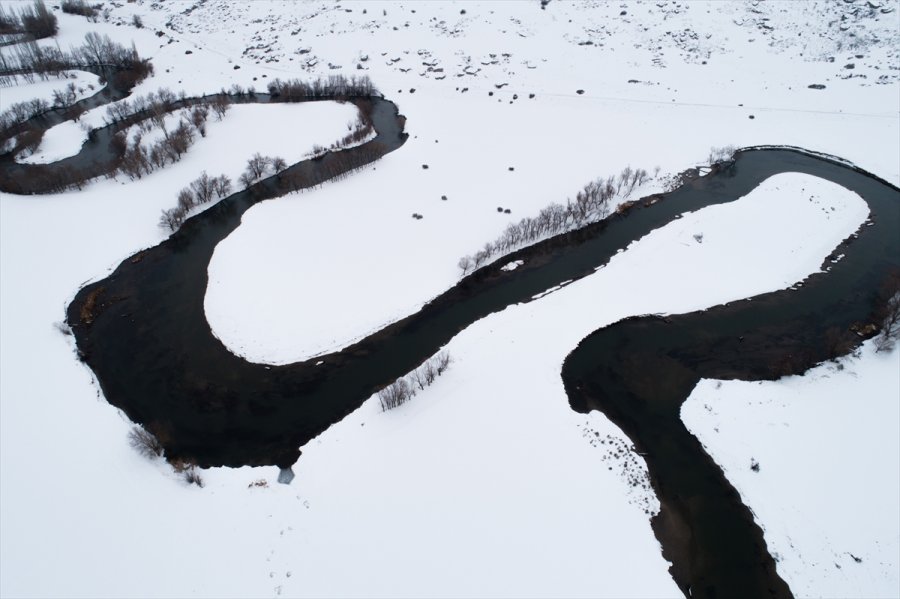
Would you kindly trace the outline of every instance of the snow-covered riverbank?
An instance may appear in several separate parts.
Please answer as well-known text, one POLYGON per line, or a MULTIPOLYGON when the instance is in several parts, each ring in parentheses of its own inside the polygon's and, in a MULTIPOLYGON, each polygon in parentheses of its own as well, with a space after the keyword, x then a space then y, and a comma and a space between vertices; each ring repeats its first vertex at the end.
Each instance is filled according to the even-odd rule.
MULTIPOLYGON (((346 133, 344 110, 302 106, 236 106, 178 163, 136 182, 100 180, 79 193, 0 200, 0 596, 677 596, 648 521, 657 500, 641 486, 646 470, 621 433, 600 415, 571 412, 558 374, 563 359, 586 333, 630 314, 687 311, 789 285, 817 269, 828 252, 867 217, 860 199, 832 185, 800 175, 782 175, 741 201, 686 216, 629 248, 597 274, 476 323, 449 343, 454 363, 436 384, 396 411, 381 413, 376 397, 305 447, 291 486, 278 485, 275 468, 205 470, 203 490, 186 484, 159 462, 150 464, 127 447, 128 420, 107 404, 69 340, 52 327, 81 282, 102 276, 123 258, 162 239, 156 219, 203 169, 235 178, 252 152, 292 158, 346 133), (234 153, 236 138, 251 146, 234 153)), ((112 8, 112 20, 143 16, 144 30, 60 14, 61 44, 76 43, 94 27, 152 56, 157 74, 135 90, 139 95, 163 86, 192 95, 283 78, 363 70, 400 106, 412 136, 403 148, 349 179, 254 207, 212 260, 207 310, 213 329, 232 350, 253 360, 281 362, 335 347, 409 312, 457 280, 456 260, 496 237, 508 223, 572 196, 586 182, 632 165, 671 174, 704 161, 711 145, 791 144, 840 155, 894 183, 900 181, 896 16, 855 3, 631 3, 627 4, 523 3, 319 3, 210 1, 202 4, 133 2, 112 8)), ((832 477, 879 497, 868 509, 893 537, 847 535, 859 519, 858 505, 836 505, 817 524, 820 536, 776 547, 795 593, 817 593, 817 580, 833 581, 844 595, 900 594, 896 575, 867 586, 852 566, 876 576, 897 570, 895 515, 900 496, 893 479, 857 476, 848 463, 832 477), (836 542, 838 578, 822 576, 822 538, 836 542)), ((807 458, 751 447, 761 472, 749 472, 742 446, 708 444, 770 535, 808 498, 773 483, 807 458)), ((895 440, 899 434, 889 359, 866 354, 827 379, 872 398, 869 415, 895 440)), ((802 408, 818 391, 792 382, 771 384, 772 394, 797 394, 743 419, 750 423, 813 421, 802 408)), ((868 450, 867 427, 849 427, 827 437, 835 453, 857 456, 875 469, 898 471, 892 453, 868 450)), ((731 411, 709 416, 727 427, 731 411)))

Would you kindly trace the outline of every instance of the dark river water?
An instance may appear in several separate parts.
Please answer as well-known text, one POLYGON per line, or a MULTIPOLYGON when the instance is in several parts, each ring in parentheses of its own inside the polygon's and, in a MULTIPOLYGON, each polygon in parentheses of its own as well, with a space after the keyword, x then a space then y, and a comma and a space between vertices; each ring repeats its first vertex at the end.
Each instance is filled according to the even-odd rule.
POLYGON ((700 378, 761 380, 804 371, 811 365, 844 353, 861 339, 854 331, 874 321, 873 311, 881 284, 900 268, 900 194, 897 189, 865 174, 796 153, 766 150, 742 154, 724 188, 713 182, 715 191, 730 190, 732 181, 749 182, 785 170, 809 173, 838 183, 863 196, 871 209, 870 221, 837 251, 846 255, 836 263, 826 259, 829 272, 810 276, 799 289, 771 293, 698 312, 670 317, 634 317, 604 328, 585 338, 565 361, 562 376, 572 407, 579 411, 600 410, 626 433, 647 462, 653 486, 663 508, 653 520, 653 528, 663 545, 665 557, 674 563, 670 572, 683 591, 697 597, 741 597, 790 596, 790 591, 777 574, 759 528, 741 498, 680 419, 680 408, 700 378))
MULTIPOLYGON (((376 99, 372 116, 378 137, 361 146, 293 165, 280 177, 273 177, 235 194, 188 220, 179 231, 157 246, 126 258, 110 276, 81 288, 66 312, 82 359, 93 369, 107 400, 163 438, 168 457, 192 459, 202 466, 292 465, 300 455, 299 447, 360 406, 370 395, 414 368, 472 323, 511 304, 523 302, 561 283, 587 276, 627 245, 685 212, 736 200, 776 173, 801 172, 832 181, 858 193, 871 207, 872 220, 838 250, 846 256, 796 290, 776 292, 683 316, 631 318, 595 332, 581 342, 564 363, 562 379, 574 410, 601 410, 627 434, 645 457, 663 511, 652 522, 677 582, 686 595, 716 597, 788 596, 791 592, 777 574, 760 531, 740 497, 679 418, 681 404, 701 377, 760 379, 803 370, 835 354, 835 335, 845 340, 837 353, 845 353, 857 340, 850 327, 870 322, 876 292, 887 275, 900 267, 900 190, 881 180, 839 162, 788 149, 757 149, 739 153, 732 165, 688 181, 674 191, 643 202, 600 223, 538 243, 471 274, 418 311, 341 351, 296 364, 273 366, 250 363, 230 353, 211 332, 203 309, 208 265, 217 244, 239 225, 247 208, 289 192, 288 178, 300 174, 307 188, 358 169, 403 145, 405 120, 390 101, 376 99), (520 259, 526 263, 510 273, 499 269, 506 261, 520 259)), ((73 165, 102 165, 113 126, 71 159, 73 165)), ((0 165, 4 179, 29 187, 29 170, 5 160, 0 165)), ((268 101, 262 95, 245 101, 268 101)))

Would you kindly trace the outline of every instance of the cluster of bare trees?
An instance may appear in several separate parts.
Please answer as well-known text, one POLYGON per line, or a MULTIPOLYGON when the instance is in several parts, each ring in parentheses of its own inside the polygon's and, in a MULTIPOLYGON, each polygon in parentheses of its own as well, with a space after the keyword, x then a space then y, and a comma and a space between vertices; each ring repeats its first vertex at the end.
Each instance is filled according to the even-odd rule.
MULTIPOLYGON (((126 121, 133 121, 146 133, 156 127, 164 127, 165 116, 174 110, 179 102, 186 103, 187 97, 183 90, 176 94, 167 88, 161 88, 156 92, 151 92, 144 96, 139 96, 130 101, 125 99, 107 106, 103 121, 105 125, 114 124, 126 121)), ((229 108, 231 99, 227 96, 214 96, 194 105, 189 111, 186 106, 182 118, 191 123, 201 136, 205 136, 206 132, 205 124, 211 111, 216 114, 219 121, 229 108)))
MULTIPOLYGON (((67 77, 65 70, 82 67, 108 67, 116 69, 116 84, 125 87, 132 86, 152 73, 153 68, 149 60, 140 58, 134 46, 129 49, 113 41, 108 37, 91 32, 85 35, 85 44, 67 54, 55 47, 39 45, 33 42, 16 45, 12 54, 7 56, 0 49, 0 85, 13 85, 19 76, 31 83, 36 76, 42 79, 52 77, 67 77)), ((50 109, 50 104, 40 98, 12 105, 0 115, 0 137, 6 137, 13 127, 50 109)), ((72 85, 54 94, 54 109, 73 105, 77 98, 72 85)))
POLYGON ((485 244, 483 248, 474 254, 462 257, 457 264, 464 276, 485 264, 493 258, 545 238, 580 228, 588 224, 601 220, 610 214, 612 200, 627 198, 641 185, 650 179, 648 172, 642 168, 634 169, 628 166, 619 175, 598 179, 587 184, 576 196, 574 201, 569 199, 565 205, 557 203, 552 204, 542 209, 536 217, 526 217, 516 223, 509 224, 497 240, 485 244))
POLYGON ((36 151, 43 139, 44 131, 36 128, 28 128, 17 136, 14 142, 13 151, 17 154, 24 156, 29 156, 36 151))
POLYGON ((364 104, 360 107, 360 111, 356 121, 348 124, 349 133, 332 145, 331 150, 346 148, 357 144, 365 140, 374 131, 374 125, 371 116, 371 101, 367 100, 356 102, 357 105, 364 104))
POLYGON ((96 5, 91 5, 83 0, 63 0, 61 4, 61 9, 63 13, 77 15, 86 17, 90 21, 95 22, 102 6, 102 2, 96 5))
POLYGON ((290 102, 311 99, 324 99, 328 98, 340 101, 352 97, 367 97, 379 93, 368 76, 346 76, 339 74, 317 79, 308 82, 295 79, 284 81, 276 79, 268 84, 268 92, 273 99, 290 102))
POLYGON ((82 67, 105 67, 133 71, 138 82, 152 73, 152 66, 148 59, 141 58, 134 45, 129 48, 112 40, 108 35, 102 35, 95 32, 90 32, 85 35, 84 41, 81 46, 71 48, 69 52, 64 52, 59 47, 38 44, 34 42, 23 43, 13 46, 8 55, 0 50, 0 76, 19 76, 28 77, 30 73, 42 73, 57 74, 62 71, 82 67))
POLYGON ((0 3, 0 34, 25 34, 34 39, 50 37, 56 34, 58 30, 57 19, 47 8, 42 0, 34 0, 33 4, 23 6, 17 11, 11 9, 8 13, 0 3))
POLYGON ((142 134, 138 131, 129 145, 124 133, 117 134, 112 141, 119 157, 107 175, 113 177, 120 172, 128 176, 131 180, 138 179, 167 164, 179 161, 195 139, 194 129, 187 121, 181 120, 175 129, 170 131, 163 127, 164 137, 148 146, 144 146, 142 134))
POLYGON ((45 100, 39 98, 35 98, 30 100, 14 103, 6 110, 0 114, 0 137, 8 138, 11 129, 17 125, 43 113, 50 109, 49 103, 45 100))
POLYGON ((177 100, 175 94, 166 88, 136 99, 130 104, 127 100, 107 106, 106 123, 117 123, 149 114, 148 118, 143 118, 137 125, 138 129, 129 145, 125 132, 121 132, 114 137, 113 144, 118 158, 108 176, 113 177, 120 171, 134 181, 169 163, 176 163, 188 149, 195 139, 195 133, 206 136, 206 122, 209 112, 207 106, 199 105, 183 108, 177 125, 174 130, 169 131, 166 124, 166 116, 174 107, 177 100), (151 144, 143 144, 143 134, 158 128, 162 133, 162 138, 151 144))
POLYGON ((41 193, 60 193, 72 189, 81 190, 85 182, 89 177, 84 170, 65 165, 52 167, 45 165, 30 165, 28 180, 11 177, 5 169, 0 169, 0 188, 11 193, 24 194, 35 193, 35 189, 39 189, 41 193))
POLYGON ((258 152, 249 158, 244 172, 239 178, 239 184, 245 189, 249 187, 266 176, 270 171, 274 174, 279 174, 287 168, 287 164, 284 158, 278 157, 263 156, 258 152))
POLYGON ((385 146, 378 142, 370 142, 364 145, 356 147, 351 150, 339 151, 331 153, 326 150, 324 154, 315 158, 318 162, 315 179, 311 179, 306 171, 298 169, 280 175, 281 184, 289 191, 297 191, 314 186, 328 180, 338 181, 348 177, 355 172, 385 155, 387 151, 385 146))
POLYGON ((114 124, 124 121, 144 112, 149 112, 149 121, 158 123, 164 118, 166 114, 174 109, 177 101, 184 98, 184 92, 179 96, 167 88, 161 88, 156 92, 151 92, 145 96, 137 96, 130 101, 126 99, 110 104, 106 108, 106 115, 104 119, 104 124, 114 124))
POLYGON ((200 177, 178 192, 177 207, 163 211, 159 223, 161 227, 166 228, 173 232, 179 228, 193 208, 224 197, 231 193, 232 187, 231 180, 224 174, 217 177, 210 177, 204 170, 200 177))
MULTIPOLYGON (((72 81, 66 87, 53 91, 52 104, 41 98, 34 98, 30 100, 14 103, 6 110, 0 113, 0 138, 6 138, 11 134, 14 127, 53 108, 63 108, 72 106, 76 103, 78 95, 83 89, 78 88, 72 81)), ((77 119, 81 113, 77 111, 72 111, 71 117, 77 119)))
POLYGON ((446 371, 451 361, 448 351, 441 351, 414 370, 405 377, 401 377, 380 391, 378 395, 383 411, 396 408, 412 398, 417 393, 433 383, 435 379, 446 371))

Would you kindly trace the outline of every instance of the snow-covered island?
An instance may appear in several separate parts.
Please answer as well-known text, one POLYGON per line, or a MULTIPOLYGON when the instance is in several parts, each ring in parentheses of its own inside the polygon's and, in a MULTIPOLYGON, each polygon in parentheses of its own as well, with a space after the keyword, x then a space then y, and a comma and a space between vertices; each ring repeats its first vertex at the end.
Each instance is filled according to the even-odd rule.
MULTIPOLYGON (((35 4, 32 0, 3 3, 0 70, 26 63, 45 74, 0 74, 0 476, 0 597, 478 596, 672 597, 687 594, 678 563, 660 537, 654 460, 601 411, 573 411, 561 374, 564 361, 587 336, 630 317, 672 318, 805 288, 858 257, 860 241, 900 225, 872 207, 865 194, 790 164, 721 203, 681 211, 671 190, 726 186, 730 148, 791 146, 834 157, 872 174, 871 189, 900 201, 900 2, 675 2, 232 1, 35 4), (96 359, 100 354, 143 355, 147 348, 119 347, 104 317, 140 298, 139 284, 112 294, 82 292, 125 281, 124 271, 152 273, 161 247, 172 254, 240 206, 240 216, 197 268, 196 324, 221 351, 274 381, 301 360, 325 377, 356 358, 340 352, 393 331, 441 298, 531 283, 580 238, 536 251, 531 244, 574 226, 579 195, 592 190, 604 200, 578 227, 608 215, 623 227, 665 209, 674 215, 611 251, 611 257, 468 322, 438 348, 444 352, 311 435, 292 464, 228 467, 191 462, 181 434, 109 403, 123 393, 142 394, 142 377, 114 385, 96 359), (328 81, 370 81, 399 112, 403 141, 381 150, 365 106, 333 92, 314 101, 289 102, 289 81, 328 81), (126 156, 125 166, 71 185, 46 173, 101 169, 97 140, 126 156), (130 80, 85 63, 88 49, 121 61, 121 73, 152 63, 152 72, 130 80), (157 434, 162 457, 133 450, 134 419, 157 434), (10 187, 24 173, 47 192, 22 194, 10 187), (341 147, 362 156, 360 166, 336 164, 341 147), (174 226, 160 227, 160 214, 183 210, 174 226), (462 259, 483 253, 480 274, 462 259), (308 184, 334 163, 333 178, 308 184)), ((881 319, 830 336, 834 356, 803 374, 790 374, 794 361, 765 381, 702 379, 680 408, 680 420, 752 515, 777 576, 794 596, 893 597, 900 595, 900 350, 879 341, 881 319)), ((184 402, 218 419, 223 436, 257 414, 214 400, 239 385, 188 370, 157 404, 184 402)), ((178 315, 168 306, 115 317, 151 340, 169 333, 139 324, 178 315)), ((147 273, 140 285, 166 284, 147 273)), ((276 389, 259 385, 260 403, 276 389)), ((893 250, 879 260, 900 265, 893 250)))

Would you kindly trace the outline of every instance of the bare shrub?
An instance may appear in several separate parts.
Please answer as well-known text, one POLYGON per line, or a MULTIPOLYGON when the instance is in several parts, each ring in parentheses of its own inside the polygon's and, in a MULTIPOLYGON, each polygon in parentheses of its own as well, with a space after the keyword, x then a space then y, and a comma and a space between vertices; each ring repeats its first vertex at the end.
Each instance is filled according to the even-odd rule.
POLYGON ((883 284, 877 301, 875 314, 880 326, 880 332, 875 341, 876 351, 891 351, 900 337, 900 272, 894 271, 883 284))
POLYGON ((459 260, 458 266, 464 275, 484 265, 497 255, 501 255, 548 237, 577 229, 606 218, 611 212, 611 207, 614 200, 627 198, 641 185, 649 180, 649 173, 644 169, 626 166, 619 175, 600 178, 587 184, 576 195, 574 200, 570 199, 564 204, 554 203, 541 210, 537 216, 524 218, 518 222, 509 224, 499 238, 484 245, 482 249, 459 260))
POLYGON ((377 393, 379 397, 383 411, 386 411, 398 407, 412 397, 412 392, 409 384, 403 377, 395 381, 377 393))
POLYGON ((206 107, 201 105, 193 108, 191 112, 191 122, 203 138, 206 136, 206 128, 205 124, 208 117, 209 109, 206 107))
POLYGON ((279 174, 287 168, 287 163, 285 159, 281 157, 272 157, 271 160, 271 167, 275 174, 279 174))
POLYGON ((164 449, 157 437, 147 430, 140 426, 136 425, 129 431, 128 436, 130 446, 143 456, 151 459, 162 456, 164 449))
POLYGON ((221 120, 230 108, 230 101, 228 96, 224 91, 217 95, 209 102, 209 106, 216 115, 217 120, 221 120))
POLYGON ((159 220, 159 226, 173 232, 177 230, 180 227, 184 220, 184 214, 179 208, 171 208, 173 209, 163 210, 159 220))
POLYGON ((449 352, 445 351, 441 351, 432 359, 434 363, 437 370, 437 375, 439 376, 445 372, 449 366, 451 360, 449 352))
POLYGON ((98 8, 90 5, 83 0, 63 0, 61 4, 61 9, 63 13, 83 16, 91 20, 96 21, 96 18, 99 12, 98 8))
POLYGON ((200 474, 195 465, 190 465, 183 473, 184 480, 189 484, 194 484, 201 488, 204 488, 204 483, 200 474))

